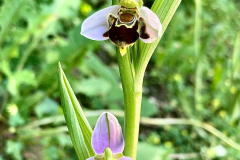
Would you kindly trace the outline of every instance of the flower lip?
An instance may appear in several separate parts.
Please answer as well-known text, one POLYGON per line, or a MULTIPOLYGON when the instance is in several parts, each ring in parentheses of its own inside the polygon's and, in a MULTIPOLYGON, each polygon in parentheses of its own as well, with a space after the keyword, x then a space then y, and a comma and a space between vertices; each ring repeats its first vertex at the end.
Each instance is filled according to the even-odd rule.
POLYGON ((120 47, 123 48, 130 45, 135 43, 139 37, 138 28, 138 21, 135 19, 134 18, 133 22, 123 23, 119 21, 121 20, 115 19, 113 24, 109 30, 109 38, 111 41, 111 42, 120 47))
POLYGON ((151 43, 161 36, 162 32, 162 26, 160 21, 157 15, 152 11, 148 8, 142 6, 142 0, 136 1, 138 0, 120 0, 120 5, 111 6, 97 12, 85 20, 82 25, 81 34, 90 39, 97 40, 105 40, 109 38, 111 41, 113 43, 122 49, 122 53, 120 48, 120 50, 122 57, 126 53, 124 48, 133 45, 139 37, 144 43, 151 43), (133 5, 131 4, 137 4, 140 6, 133 5))
MULTIPOLYGON (((82 25, 81 34, 90 39, 97 40, 105 40, 109 38, 105 36, 103 36, 104 33, 108 31, 110 27, 108 23, 108 20, 109 14, 116 16, 114 17, 119 17, 119 15, 122 19, 121 14, 125 14, 124 8, 123 6, 115 5, 106 8, 97 12, 85 20, 82 25)), ((141 40, 146 43, 151 43, 161 36, 162 25, 161 24, 156 14, 146 7, 141 7, 140 10, 136 9, 136 16, 142 17, 146 22, 146 33, 150 34, 149 35, 149 38, 145 39, 144 39, 140 37, 141 40), (138 16, 138 12, 140 13, 138 16)), ((126 13, 132 14, 135 12, 131 11, 129 12, 126 13)), ((128 21, 130 20, 125 20, 118 18, 124 22, 124 21, 128 21)), ((135 8, 131 8, 129 9, 133 9, 135 8)))

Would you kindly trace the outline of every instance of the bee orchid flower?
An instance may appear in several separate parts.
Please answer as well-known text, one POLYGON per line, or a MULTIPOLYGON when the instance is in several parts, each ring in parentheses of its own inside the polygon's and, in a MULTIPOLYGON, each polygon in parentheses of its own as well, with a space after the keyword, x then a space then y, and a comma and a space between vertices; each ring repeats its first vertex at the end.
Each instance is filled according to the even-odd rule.
POLYGON ((131 46, 140 38, 143 42, 147 43, 151 43, 161 36, 162 26, 160 21, 157 15, 152 11, 148 8, 143 6, 142 0, 120 0, 118 5, 114 5, 101 10, 95 13, 83 22, 81 30, 81 34, 86 37, 93 40, 105 40, 109 38, 111 42, 120 48, 120 52, 122 56, 126 53, 126 47, 131 46))
POLYGON ((94 157, 91 157, 86 160, 132 160, 132 158, 123 156, 122 151, 123 153, 124 145, 124 138, 123 138, 121 126, 119 125, 118 121, 115 116, 108 112, 104 112, 99 118, 94 129, 91 140, 92 146, 96 154, 94 157))

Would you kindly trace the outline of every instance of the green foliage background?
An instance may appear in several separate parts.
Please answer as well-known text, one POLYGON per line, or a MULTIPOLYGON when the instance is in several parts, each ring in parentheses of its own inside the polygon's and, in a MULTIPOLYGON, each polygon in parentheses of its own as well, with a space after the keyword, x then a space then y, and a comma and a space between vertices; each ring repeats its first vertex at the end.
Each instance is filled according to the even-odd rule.
MULTIPOLYGON (((0 160, 15 160, 27 159, 32 160, 77 159, 64 122, 59 96, 57 80, 57 63, 60 61, 74 91, 85 110, 91 124, 94 125, 99 114, 97 110, 102 109, 123 110, 123 97, 115 52, 115 48, 108 40, 100 42, 92 41, 80 35, 81 23, 94 12, 111 5, 111 1, 103 0, 92 0, 88 1, 76 0, 0 0, 0 160)), ((236 0, 195 0, 183 0, 161 40, 149 63, 144 81, 144 89, 142 107, 142 116, 160 118, 184 118, 195 119, 210 124, 237 143, 240 143, 240 64, 240 2, 236 0)), ((229 146, 220 139, 206 131, 200 128, 182 124, 157 126, 144 125, 140 126, 139 150, 138 159, 162 160, 177 157, 181 153, 188 159, 219 159, 236 160, 240 159, 239 151, 229 146), (226 150, 226 157, 219 157, 226 150)), ((152 0, 146 0, 145 5, 151 8, 152 0)), ((118 119, 123 125, 123 118, 118 119)))

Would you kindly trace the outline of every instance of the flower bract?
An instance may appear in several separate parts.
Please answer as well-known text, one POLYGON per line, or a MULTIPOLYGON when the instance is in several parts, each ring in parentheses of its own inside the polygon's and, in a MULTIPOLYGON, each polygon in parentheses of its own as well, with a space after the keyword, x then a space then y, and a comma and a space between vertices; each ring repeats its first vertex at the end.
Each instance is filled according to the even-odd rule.
POLYGON ((111 42, 120 48, 120 52, 123 56, 126 52, 126 47, 133 45, 139 38, 146 43, 151 43, 161 36, 162 26, 158 17, 155 13, 148 8, 141 5, 143 4, 142 0, 120 0, 119 5, 110 6, 95 13, 83 22, 81 30, 81 34, 90 39, 97 40, 103 40, 110 39, 111 42))
POLYGON ((115 116, 108 112, 104 112, 99 118, 94 129, 91 142, 96 155, 93 157, 88 158, 87 160, 132 160, 132 158, 124 156, 123 155, 122 153, 124 148, 124 138, 123 138, 121 126, 119 125, 118 121, 115 116))

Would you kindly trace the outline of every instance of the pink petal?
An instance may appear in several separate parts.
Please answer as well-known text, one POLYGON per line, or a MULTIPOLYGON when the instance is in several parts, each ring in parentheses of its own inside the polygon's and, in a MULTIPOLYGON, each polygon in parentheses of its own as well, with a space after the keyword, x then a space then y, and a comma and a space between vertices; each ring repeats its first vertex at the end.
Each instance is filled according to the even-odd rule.
POLYGON ((134 160, 132 158, 123 156, 123 157, 118 160, 134 160))
POLYGON ((118 5, 114 5, 101 10, 95 13, 86 19, 83 23, 81 29, 81 34, 86 37, 93 40, 105 40, 109 38, 107 37, 103 37, 103 34, 108 30, 108 26, 107 17, 110 13, 114 15, 117 15, 117 11, 120 6, 118 5))
POLYGON ((89 157, 91 158, 85 159, 88 160, 95 160, 94 157, 89 157))
POLYGON ((122 153, 124 148, 124 140, 123 138, 121 126, 119 125, 118 121, 115 116, 108 112, 104 112, 99 118, 94 129, 92 137, 92 146, 96 154, 103 154, 106 147, 109 147, 111 150, 113 154, 118 153, 122 153))
POLYGON ((146 7, 142 7, 140 10, 140 17, 143 17, 146 21, 146 27, 147 33, 148 33, 150 37, 148 39, 144 39, 140 38, 143 42, 147 43, 151 43, 161 36, 162 32, 162 26, 160 21, 158 17, 153 11, 146 7))

